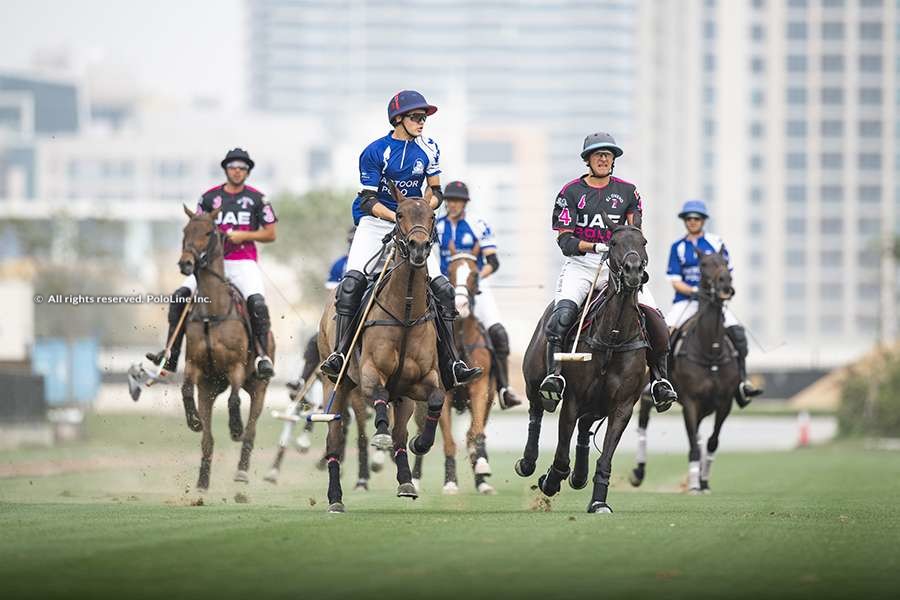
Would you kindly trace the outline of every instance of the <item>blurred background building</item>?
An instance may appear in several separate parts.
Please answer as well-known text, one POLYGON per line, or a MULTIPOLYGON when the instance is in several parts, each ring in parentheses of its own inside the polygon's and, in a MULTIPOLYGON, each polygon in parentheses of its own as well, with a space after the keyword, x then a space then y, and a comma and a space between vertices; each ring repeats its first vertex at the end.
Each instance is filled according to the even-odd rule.
MULTIPOLYGON (((37 262, 70 272, 80 268, 124 290, 170 291, 179 281, 172 261, 180 240, 181 206, 223 179, 217 162, 228 147, 248 147, 259 165, 251 182, 275 198, 326 189, 346 196, 347 210, 327 225, 340 232, 347 224, 360 150, 388 131, 385 104, 399 89, 416 88, 441 109, 425 130, 441 144, 444 180, 464 179, 473 191, 471 210, 492 222, 500 241, 502 266, 494 281, 515 346, 523 350, 540 310, 551 297, 561 258, 548 225, 551 203, 558 188, 585 170, 578 156, 584 134, 600 130, 611 131, 626 149, 615 173, 637 183, 644 199, 651 258, 651 289, 665 310, 673 294, 664 275, 669 245, 683 233, 677 210, 687 198, 704 198, 714 214, 708 228, 724 237, 733 255, 738 293, 732 305, 762 346, 751 347, 751 370, 818 370, 842 364, 895 337, 898 299, 893 237, 900 231, 899 126, 900 15, 897 0, 652 0, 545 1, 228 0, 213 14, 200 2, 183 7, 192 20, 214 15, 216 28, 235 32, 226 48, 213 48, 216 33, 171 25, 166 43, 122 41, 110 26, 107 52, 51 44, 36 30, 20 40, 13 29, 0 39, 7 58, 29 50, 34 60, 0 64, 0 260, 22 280, 34 269, 9 267, 36 259, 34 236, 47 235, 52 241, 37 262), (184 41, 183 65, 172 63, 174 43, 184 41), (216 95, 214 72, 228 93, 216 95)), ((266 263, 280 289, 269 292, 287 315, 279 335, 291 349, 297 329, 312 330, 318 306, 296 282, 282 284, 304 259, 267 256, 266 263)), ((139 10, 111 4, 106 18, 126 22, 139 10)), ((124 328, 112 338, 125 345, 130 338, 124 328)))

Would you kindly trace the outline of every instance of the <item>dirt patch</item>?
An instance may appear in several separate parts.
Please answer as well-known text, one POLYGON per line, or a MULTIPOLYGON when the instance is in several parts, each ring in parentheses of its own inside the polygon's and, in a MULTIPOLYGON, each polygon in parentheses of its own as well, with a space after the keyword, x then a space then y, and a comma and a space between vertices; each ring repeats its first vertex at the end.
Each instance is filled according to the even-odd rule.
POLYGON ((551 499, 542 493, 538 493, 533 497, 529 503, 529 509, 533 512, 552 512, 552 504, 551 499))
POLYGON ((237 492, 234 497, 234 502, 238 504, 249 504, 250 500, 249 496, 242 492, 237 492))

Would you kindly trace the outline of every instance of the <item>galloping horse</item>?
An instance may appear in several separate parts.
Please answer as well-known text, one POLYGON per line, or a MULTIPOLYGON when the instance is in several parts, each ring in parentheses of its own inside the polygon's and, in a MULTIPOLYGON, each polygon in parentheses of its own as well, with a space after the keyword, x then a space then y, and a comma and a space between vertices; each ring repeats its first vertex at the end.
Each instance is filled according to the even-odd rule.
MULTIPOLYGON (((722 426, 732 407, 732 401, 740 384, 740 375, 734 349, 728 340, 724 323, 723 303, 733 296, 732 278, 726 259, 719 253, 704 254, 697 250, 701 273, 698 313, 682 326, 680 335, 675 338, 669 364, 673 365, 672 380, 682 406, 689 447, 689 492, 709 491, 709 475, 722 426), (698 435, 700 422, 715 411, 714 430, 705 447, 701 447, 698 435)), ((646 433, 650 412, 650 402, 646 399, 640 403, 637 464, 629 479, 636 488, 643 482, 646 470, 646 433)))
MULTIPOLYGON (((418 494, 413 483, 407 455, 407 424, 414 411, 414 401, 427 402, 428 412, 425 430, 408 444, 414 454, 424 454, 432 447, 444 400, 437 360, 436 344, 435 311, 429 302, 426 262, 434 240, 434 212, 424 199, 399 197, 393 236, 394 252, 393 265, 378 287, 370 292, 377 295, 365 322, 359 352, 351 354, 346 377, 338 385, 335 396, 335 413, 344 413, 346 406, 364 398, 371 400, 375 410, 376 433, 371 444, 380 449, 392 448, 397 469, 398 497, 416 498, 418 494), (393 428, 389 429, 389 406, 393 407, 393 428)), ((329 512, 344 512, 340 479, 340 458, 344 444, 344 428, 340 421, 331 421, 326 446, 329 477, 329 512)), ((329 301, 320 322, 319 337, 319 354, 326 354, 335 345, 334 304, 329 301)), ((332 385, 325 385, 326 398, 330 393, 332 385)))
MULTIPOLYGON (((486 480, 492 474, 487 455, 484 429, 493 403, 495 387, 491 375, 492 358, 489 338, 483 326, 474 315, 474 307, 479 291, 479 274, 476 255, 467 253, 454 253, 449 260, 448 276, 456 291, 456 306, 460 314, 454 325, 455 340, 461 355, 469 365, 482 368, 484 375, 467 386, 447 393, 439 424, 443 438, 445 461, 445 481, 443 490, 447 495, 459 492, 455 461, 456 447, 452 432, 451 405, 455 403, 463 406, 467 400, 472 419, 466 436, 469 459, 473 470, 477 492, 484 494, 493 494, 497 491, 486 480)), ((416 456, 413 472, 414 478, 421 479, 423 456, 416 456)), ((422 411, 417 411, 418 418, 422 411)))
MULTIPOLYGON (((603 304, 580 339, 576 352, 591 352, 592 360, 586 363, 563 362, 563 374, 567 381, 559 419, 558 443, 553 463, 546 474, 539 477, 538 486, 545 495, 552 496, 559 492, 561 480, 569 477, 570 486, 579 490, 587 485, 591 427, 597 420, 608 419, 601 456, 597 459, 592 497, 587 509, 589 513, 608 513, 613 511, 606 502, 614 452, 640 394, 646 368, 646 334, 642 325, 642 312, 637 300, 638 292, 645 281, 645 269, 647 264, 646 241, 640 229, 640 216, 635 219, 634 225, 615 225, 605 212, 601 214, 605 227, 612 232, 608 245, 609 282, 599 300, 603 304), (569 469, 569 447, 576 421, 579 429, 574 470, 569 469)), ((525 478, 535 472, 543 408, 539 385, 547 372, 545 324, 553 308, 552 302, 539 321, 525 355, 523 366, 529 403, 529 420, 528 437, 523 456, 515 465, 516 473, 525 478)))
MULTIPOLYGON (((217 396, 230 386, 231 390, 228 402, 230 436, 233 441, 243 441, 235 482, 249 482, 248 469, 256 432, 256 423, 263 407, 268 381, 255 377, 254 359, 255 352, 251 345, 250 325, 244 300, 236 289, 224 276, 223 238, 215 223, 219 208, 207 214, 196 214, 184 206, 189 221, 183 231, 183 249, 178 265, 183 275, 194 274, 197 280, 197 297, 208 299, 208 303, 196 302, 186 322, 186 358, 183 389, 185 411, 189 425, 199 420, 202 431, 202 455, 197 486, 200 490, 208 490, 214 441, 211 429, 212 408, 217 396), (239 391, 242 387, 249 393, 251 402, 246 428, 242 425, 239 391), (199 416, 192 395, 194 384, 198 388, 199 416)), ((269 347, 271 358, 275 357, 275 344, 270 332, 269 347)))

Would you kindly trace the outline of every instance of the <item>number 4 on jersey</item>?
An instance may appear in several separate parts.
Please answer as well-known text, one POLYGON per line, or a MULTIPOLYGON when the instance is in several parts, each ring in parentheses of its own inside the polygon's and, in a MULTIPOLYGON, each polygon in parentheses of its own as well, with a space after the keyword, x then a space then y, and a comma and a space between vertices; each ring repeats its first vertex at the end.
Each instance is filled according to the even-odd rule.
POLYGON ((571 219, 570 214, 568 208, 563 208, 559 215, 558 220, 565 226, 569 226, 571 223, 571 219))

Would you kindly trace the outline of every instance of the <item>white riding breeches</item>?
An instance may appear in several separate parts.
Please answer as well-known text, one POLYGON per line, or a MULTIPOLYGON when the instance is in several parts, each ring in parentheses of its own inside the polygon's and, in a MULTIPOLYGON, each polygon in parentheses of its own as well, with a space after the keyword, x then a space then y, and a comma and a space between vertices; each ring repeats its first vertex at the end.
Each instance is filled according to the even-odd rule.
MULTIPOLYGON (((375 269, 373 258, 382 248, 384 237, 392 232, 394 228, 394 223, 371 216, 364 216, 360 220, 348 253, 346 271, 355 270, 371 274, 375 269), (372 261, 368 272, 365 271, 367 264, 372 261)), ((440 264, 435 252, 431 251, 427 261, 427 270, 431 278, 441 275, 440 264)))
POLYGON ((481 281, 479 288, 480 292, 475 299, 475 304, 474 313, 476 317, 488 331, 494 325, 500 322, 501 318, 497 304, 492 292, 487 282, 481 281))
MULTIPOLYGON (((265 295, 262 273, 256 261, 251 259, 241 260, 224 260, 224 276, 237 287, 245 299, 256 294, 265 295)), ((197 284, 195 276, 191 275, 185 278, 181 285, 190 289, 192 293, 196 290, 197 284)))
MULTIPOLYGON (((596 289, 601 289, 605 287, 608 281, 609 273, 608 263, 604 261, 604 255, 592 253, 584 256, 567 257, 560 272, 554 299, 556 303, 564 299, 571 300, 579 306, 585 301, 598 270, 602 266, 602 270, 598 279, 596 289)), ((645 287, 638 293, 638 303, 659 310, 650 290, 645 287)))
MULTIPOLYGON (((671 328, 676 328, 680 327, 689 319, 696 314, 699 308, 699 302, 696 300, 681 300, 673 304, 666 316, 667 325, 671 328)), ((725 328, 731 327, 741 324, 727 306, 722 308, 725 318, 725 328)))

